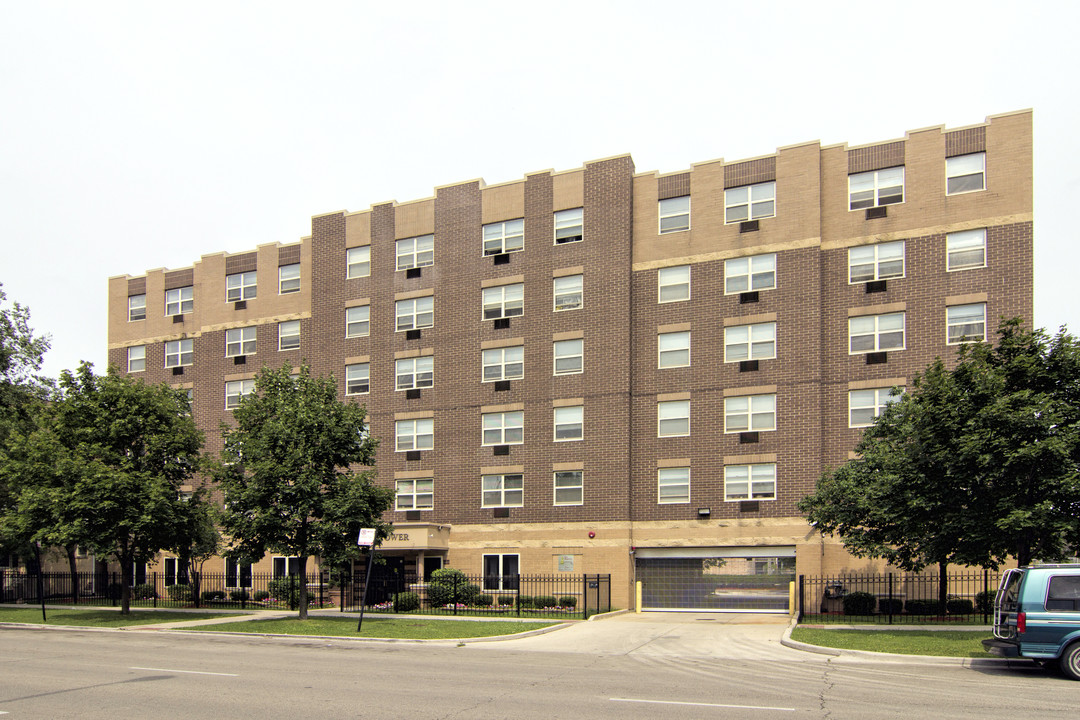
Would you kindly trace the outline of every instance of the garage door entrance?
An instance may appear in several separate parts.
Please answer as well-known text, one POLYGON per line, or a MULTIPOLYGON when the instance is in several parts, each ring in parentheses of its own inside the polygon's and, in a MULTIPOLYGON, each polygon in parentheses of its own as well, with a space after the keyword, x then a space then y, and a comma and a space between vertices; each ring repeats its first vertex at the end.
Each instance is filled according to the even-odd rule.
POLYGON ((795 547, 758 547, 753 548, 638 548, 635 553, 636 579, 642 583, 642 610, 789 613, 789 583, 795 580, 795 547))

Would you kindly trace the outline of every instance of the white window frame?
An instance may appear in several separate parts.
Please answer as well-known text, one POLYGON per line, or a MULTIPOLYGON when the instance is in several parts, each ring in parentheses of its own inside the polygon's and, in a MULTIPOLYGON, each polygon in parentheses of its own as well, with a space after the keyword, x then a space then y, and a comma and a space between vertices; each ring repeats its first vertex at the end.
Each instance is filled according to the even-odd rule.
POLYGON ((905 349, 906 339, 906 312, 902 312, 857 316, 849 318, 849 355, 905 349), (854 349, 855 338, 873 338, 873 347, 868 348, 854 349), (899 332, 900 341, 898 346, 895 342, 882 343, 883 337, 889 337, 895 334, 899 332), (897 318, 899 318, 899 328, 895 327, 897 318))
POLYGON ((690 400, 657 401, 657 437, 685 437, 691 435, 691 404, 690 400))
POLYGON ((370 276, 370 261, 371 249, 370 245, 355 247, 346 249, 346 279, 353 279, 370 276))
POLYGON ((691 336, 690 331, 679 331, 658 333, 657 338, 658 362, 658 369, 664 369, 683 367, 691 366, 691 336), (685 354, 685 361, 682 360, 685 354))
POLYGON ((397 391, 433 387, 433 372, 434 356, 428 355, 419 357, 399 359, 395 361, 395 385, 397 391))
POLYGON ((904 278, 906 274, 906 242, 902 240, 850 247, 848 251, 848 284, 860 284, 873 281, 904 278), (864 270, 856 277, 855 269, 872 268, 872 274, 868 276, 864 270), (899 270, 894 266, 899 262, 899 270))
POLYGON ((279 266, 279 295, 295 293, 301 291, 301 268, 300 263, 294 263, 279 266))
POLYGON ((658 504, 689 504, 691 499, 690 488, 691 476, 690 467, 666 467, 657 469, 657 476, 658 504))
POLYGON ((193 286, 186 286, 165 291, 165 316, 183 315, 193 311, 193 286))
POLYGON ((164 367, 168 368, 185 366, 189 366, 193 364, 193 339, 188 338, 164 342, 164 367))
POLYGON ((583 373, 583 338, 553 341, 553 375, 558 376, 583 373))
POLYGON ((482 555, 482 571, 483 581, 482 586, 485 591, 507 591, 520 590, 520 556, 516 553, 487 553, 482 555), (498 572, 493 574, 488 572, 488 558, 498 558, 498 572), (508 562, 509 558, 513 558, 513 563, 508 562))
POLYGON ((583 405, 572 406, 554 407, 553 412, 553 442, 559 442, 583 441, 584 409, 583 405), (560 429, 563 433, 560 438, 560 429))
POLYGON ((226 279, 227 295, 226 302, 234 302, 245 301, 257 297, 257 270, 226 275, 226 279))
POLYGON ((657 273, 658 293, 658 304, 687 301, 691 299, 691 265, 686 265, 659 268, 657 273))
POLYGON ((346 338, 351 338, 364 337, 370 335, 370 305, 360 305, 346 308, 346 338))
POLYGON ((882 387, 854 390, 850 390, 848 394, 848 402, 849 428, 859 428, 872 426, 877 417, 882 413, 887 405, 899 401, 903 391, 893 396, 891 387, 882 387), (861 416, 868 410, 872 413, 866 422, 856 419, 856 412, 861 416))
POLYGON ((434 478, 396 479, 395 488, 395 511, 429 511, 433 510, 434 478))
POLYGON ((724 424, 725 435, 730 433, 776 431, 776 394, 760 394, 756 395, 730 396, 724 398, 725 409, 724 424))
POLYGON ((658 234, 665 234, 690 230, 691 213, 690 195, 685 195, 658 200, 658 234))
POLYGON ((396 267, 398 271, 431 266, 434 264, 434 238, 433 234, 418 236, 396 240, 396 267))
POLYGON ((414 418, 416 419, 395 420, 395 451, 400 452, 433 450, 434 418, 414 418))
POLYGON ((955 345, 986 341, 986 302, 946 306, 947 345, 955 345), (977 335, 962 335, 958 332, 954 332, 954 328, 964 328, 971 326, 981 326, 981 333, 977 335), (981 319, 976 320, 976 309, 981 319), (963 313, 969 314, 966 318, 963 313))
POLYGON ((257 336, 257 326, 245 326, 247 327, 234 328, 226 330, 226 348, 225 357, 232 357, 252 355, 256 354, 257 336))
POLYGON ((128 295, 128 322, 146 320, 146 294, 128 295))
POLYGON ((486 224, 482 225, 482 256, 489 256, 522 251, 524 246, 524 224, 522 218, 486 224))
POLYGON ((368 394, 370 391, 370 363, 365 362, 346 365, 345 371, 346 379, 346 396, 368 394))
POLYGON ((902 204, 905 200, 905 166, 901 165, 859 173, 848 174, 849 211, 885 206, 893 204, 902 204), (898 197, 895 193, 883 194, 883 192, 897 187, 900 189, 898 197), (871 194, 869 199, 861 197, 856 201, 855 197, 856 193, 871 194), (896 181, 896 175, 899 175, 899 185, 896 181))
POLYGON ((524 410, 482 413, 482 446, 515 445, 524 444, 524 410))
POLYGON ((553 471, 553 506, 578 506, 583 505, 583 470, 568 470, 566 471, 553 471))
POLYGON ((518 345, 499 348, 494 348, 482 350, 482 382, 494 382, 505 380, 522 379, 524 375, 524 346, 518 345), (499 376, 489 376, 488 368, 498 368, 499 376), (516 374, 508 374, 514 371, 516 365, 517 369, 516 374), (512 356, 507 358, 508 353, 512 356))
POLYGON ((281 351, 300 349, 300 332, 301 328, 299 319, 290 321, 283 321, 278 323, 278 350, 281 351))
POLYGON ((986 152, 976 152, 946 158, 946 194, 950 196, 986 190, 986 152), (965 184, 974 178, 978 178, 978 187, 964 188, 965 184), (952 189, 958 185, 958 189, 952 189))
POLYGON ((127 373, 142 372, 146 370, 146 345, 138 345, 136 346, 131 346, 127 348, 127 373))
POLYGON ((725 501, 731 502, 753 500, 776 500, 776 463, 725 464, 724 471, 724 485, 725 501), (760 488, 755 491, 755 486, 765 483, 771 484, 771 492, 766 492, 760 488))
POLYGON ((725 363, 747 360, 776 359, 776 323, 772 322, 730 326, 724 328, 724 344, 725 363), (733 352, 732 348, 742 347, 746 348, 745 354, 733 352))
POLYGON ((429 295, 420 297, 395 301, 395 326, 397 332, 434 327, 433 319, 434 297, 429 295))
POLYGON ((760 183, 739 186, 725 189, 725 224, 730 224, 759 219, 775 217, 776 193, 776 184, 774 180, 760 183), (741 209, 741 213, 735 213, 741 209))
POLYGON ((724 270, 725 295, 740 294, 744 292, 762 291, 776 288, 776 253, 771 253, 730 259, 725 261, 724 270))
POLYGON ((952 272, 986 267, 986 241, 987 232, 985 228, 948 233, 946 239, 947 271, 952 272), (963 264, 953 259, 978 251, 981 256, 981 261, 977 264, 970 262, 963 264))
POLYGON ((579 207, 554 212, 554 244, 556 245, 580 242, 583 238, 583 208, 579 207))
POLYGON ((523 507, 524 494, 523 489, 523 473, 500 473, 498 474, 487 474, 481 476, 481 508, 523 507))
POLYGON ((255 392, 255 384, 254 379, 246 379, 244 380, 226 381, 225 386, 225 409, 230 410, 234 409, 240 405, 242 398, 255 392))
POLYGON ((511 284, 482 288, 482 320, 488 320, 506 318, 523 315, 524 301, 524 283, 513 283, 511 284))
POLYGON ((583 275, 577 274, 553 278, 553 312, 559 312, 579 309, 583 308, 583 275))
POLYGON ((251 589, 253 585, 252 563, 241 562, 235 558, 223 558, 225 588, 251 589), (235 584, 229 584, 228 580, 235 578, 235 584))

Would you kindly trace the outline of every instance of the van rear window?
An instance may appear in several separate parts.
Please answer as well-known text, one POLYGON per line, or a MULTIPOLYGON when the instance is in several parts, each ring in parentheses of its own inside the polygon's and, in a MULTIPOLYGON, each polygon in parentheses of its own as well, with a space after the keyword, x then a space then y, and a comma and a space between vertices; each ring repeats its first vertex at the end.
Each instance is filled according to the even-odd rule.
POLYGON ((1069 610, 1080 611, 1080 576, 1063 576, 1050 578, 1046 607, 1047 610, 1069 610))

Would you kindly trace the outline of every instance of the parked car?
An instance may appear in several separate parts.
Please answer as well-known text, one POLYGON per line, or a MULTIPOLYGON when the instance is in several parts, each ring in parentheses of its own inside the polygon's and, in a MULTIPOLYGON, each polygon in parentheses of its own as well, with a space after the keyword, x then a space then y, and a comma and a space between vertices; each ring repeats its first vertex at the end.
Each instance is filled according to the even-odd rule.
POLYGON ((994 602, 993 638, 982 641, 987 651, 998 656, 1029 658, 1043 665, 1058 664, 1062 672, 1071 679, 1080 680, 1080 563, 1023 567, 1006 571, 1001 580, 994 602))

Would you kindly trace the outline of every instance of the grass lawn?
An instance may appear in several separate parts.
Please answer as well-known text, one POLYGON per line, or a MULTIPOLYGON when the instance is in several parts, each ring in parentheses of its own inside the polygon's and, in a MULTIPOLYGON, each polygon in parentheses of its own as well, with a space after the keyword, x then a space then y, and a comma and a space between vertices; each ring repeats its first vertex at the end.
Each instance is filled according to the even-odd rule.
POLYGON ((820 646, 836 648, 902 654, 953 657, 988 658, 992 656, 984 650, 981 640, 992 636, 990 632, 969 631, 865 630, 838 629, 833 630, 796 627, 790 637, 797 641, 820 646))
MULTIPOLYGON (((146 611, 134 611, 128 616, 122 616, 119 611, 103 610, 62 610, 46 609, 47 625, 89 626, 98 627, 117 627, 167 622, 174 622, 230 616, 236 613, 187 613, 158 610, 146 611)), ((0 608, 0 622, 42 624, 40 607, 8 608, 0 608)))
POLYGON ((399 619, 365 616, 361 632, 356 632, 357 618, 338 618, 312 617, 303 621, 296 618, 257 620, 211 625, 195 628, 200 631, 217 631, 332 636, 413 639, 450 639, 484 637, 512 634, 551 626, 558 623, 546 623, 507 621, 472 621, 428 619, 420 617, 399 619))

